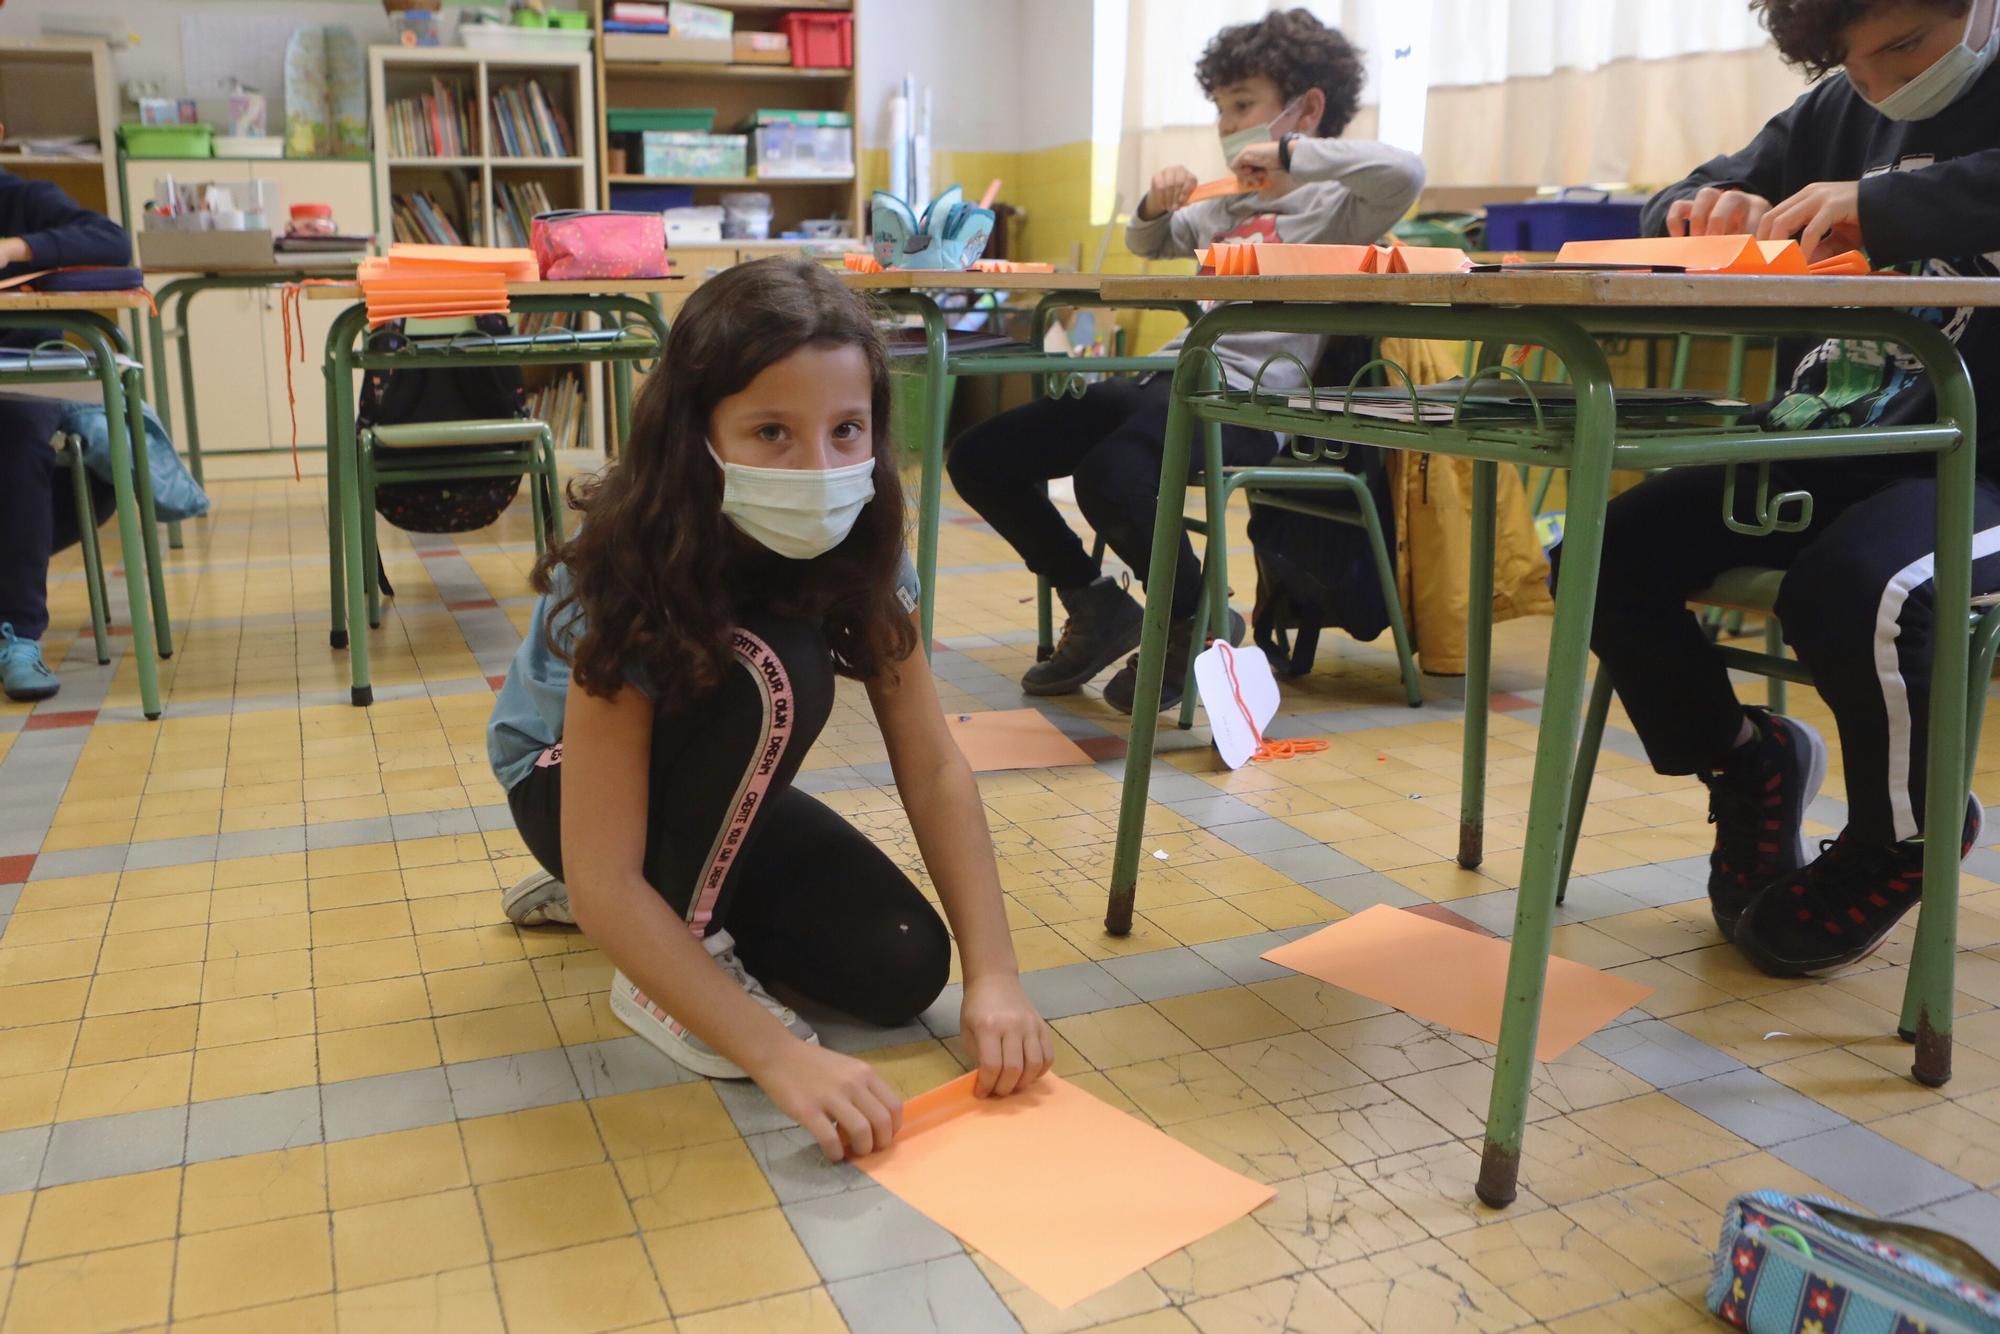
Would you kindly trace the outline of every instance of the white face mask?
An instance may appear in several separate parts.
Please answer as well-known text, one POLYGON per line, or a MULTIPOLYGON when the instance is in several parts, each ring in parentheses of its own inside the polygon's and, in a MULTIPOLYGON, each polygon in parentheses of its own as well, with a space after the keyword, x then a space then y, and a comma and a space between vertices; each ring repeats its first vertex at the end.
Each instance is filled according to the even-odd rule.
POLYGON ((757 467, 724 461, 709 444, 708 450, 723 472, 722 512, 744 533, 777 554, 795 560, 809 560, 835 548, 848 536, 866 504, 874 497, 874 456, 859 463, 830 469, 790 469, 757 467))
POLYGON ((1968 16, 1966 36, 1928 68, 1879 102, 1869 101, 1869 105, 1891 121, 1911 122, 1929 119, 1952 105, 1987 70, 2000 46, 2000 35, 1989 29, 1983 48, 1976 51, 1970 47, 1971 25, 1977 12, 1977 4, 1968 16))
POLYGON ((1226 165, 1232 164, 1239 153, 1251 145, 1278 140, 1282 133, 1289 132, 1289 124, 1282 131, 1279 127, 1295 117, 1303 100, 1303 95, 1285 106, 1279 115, 1263 125, 1247 127, 1232 133, 1219 135, 1226 165))

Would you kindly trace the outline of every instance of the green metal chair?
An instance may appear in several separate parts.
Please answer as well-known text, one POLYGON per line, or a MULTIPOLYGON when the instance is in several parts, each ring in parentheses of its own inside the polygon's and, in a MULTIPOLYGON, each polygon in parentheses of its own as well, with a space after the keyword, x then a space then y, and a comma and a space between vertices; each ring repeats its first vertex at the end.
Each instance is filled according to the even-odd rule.
MULTIPOLYGON (((358 437, 358 479, 362 512, 363 570, 380 569, 375 504, 377 488, 380 484, 519 476, 527 478, 537 554, 547 551, 551 532, 558 543, 564 538, 560 491, 552 434, 546 422, 529 418, 377 425, 363 430, 358 437)), ((367 593, 368 625, 380 627, 381 580, 369 577, 367 593)))
POLYGON ((56 450, 59 465, 69 473, 87 585, 87 595, 98 665, 108 665, 111 660, 108 642, 109 599, 98 529, 98 521, 92 502, 91 489, 82 453, 83 442, 78 435, 66 433, 59 437, 56 450))

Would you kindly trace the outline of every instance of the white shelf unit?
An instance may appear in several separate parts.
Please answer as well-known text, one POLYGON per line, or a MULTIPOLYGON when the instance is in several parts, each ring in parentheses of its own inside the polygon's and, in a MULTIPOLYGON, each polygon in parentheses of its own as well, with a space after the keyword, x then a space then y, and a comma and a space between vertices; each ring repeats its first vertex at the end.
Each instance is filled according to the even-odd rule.
POLYGON ((540 181, 554 207, 591 207, 600 199, 596 60, 591 53, 541 53, 442 47, 379 46, 370 48, 370 101, 375 153, 375 230, 382 247, 395 241, 393 199, 420 189, 430 192, 468 244, 496 245, 494 185, 530 179, 540 181), (450 156, 392 155, 388 152, 391 103, 429 92, 433 78, 452 84, 470 97, 471 153, 450 156), (573 154, 559 157, 507 155, 492 124, 491 98, 505 87, 537 79, 567 123, 573 154))
POLYGON ((115 219, 123 214, 116 163, 117 97, 107 45, 98 39, 41 38, 0 40, 0 120, 11 137, 30 138, 76 135, 97 142, 98 151, 86 157, 0 154, 0 167, 26 178, 54 182, 79 204, 115 219))

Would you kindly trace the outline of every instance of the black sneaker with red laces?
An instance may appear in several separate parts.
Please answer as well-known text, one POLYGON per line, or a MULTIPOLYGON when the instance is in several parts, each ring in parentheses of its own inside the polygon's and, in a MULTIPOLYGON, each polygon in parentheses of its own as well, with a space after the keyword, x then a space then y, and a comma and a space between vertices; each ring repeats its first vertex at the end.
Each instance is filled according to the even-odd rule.
POLYGON ((1825 774, 1827 752, 1823 741, 1809 725, 1756 708, 1746 709, 1757 732, 1756 738, 1737 749, 1724 769, 1701 777, 1710 792, 1709 822, 1716 826, 1716 840, 1710 859, 1708 889, 1713 917, 1726 938, 1732 936, 1740 916, 1759 891, 1806 865, 1808 854, 1803 832, 1804 811, 1818 793, 1825 774))
MULTIPOLYGON (((1740 919, 1734 939, 1741 952, 1762 971, 1777 978, 1826 974, 1860 961, 1876 950, 1903 915, 1922 900, 1924 841, 1917 838, 1885 846, 1861 844, 1844 831, 1838 838, 1822 842, 1822 853, 1814 862, 1758 895, 1740 919)), ((1983 808, 1976 797, 1969 803, 1961 843, 1961 858, 1973 848, 1983 824, 1983 808)))

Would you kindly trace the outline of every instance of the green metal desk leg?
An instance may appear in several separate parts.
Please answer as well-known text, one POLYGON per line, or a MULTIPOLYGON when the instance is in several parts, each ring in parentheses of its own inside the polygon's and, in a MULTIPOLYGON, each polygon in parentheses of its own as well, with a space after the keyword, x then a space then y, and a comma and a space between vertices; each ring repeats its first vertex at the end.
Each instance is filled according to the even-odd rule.
POLYGON ((630 363, 622 360, 612 362, 613 387, 619 448, 621 452, 630 449, 629 439, 631 427, 632 379, 630 363))
POLYGON ((1730 337, 1729 346, 1728 376, 1725 394, 1728 398, 1737 399, 1741 397, 1745 375, 1747 352, 1747 336, 1738 334, 1730 337))
POLYGON ((1937 329, 1906 316, 1895 317, 1904 327, 1892 337, 1919 354, 1936 385, 1940 420, 1954 421, 1963 431, 1957 448, 1938 456, 1934 604, 1943 610, 1933 629, 1932 672, 1924 829, 1926 833, 1922 901, 1903 1014, 1916 1043, 1913 1077, 1925 1086, 1940 1087, 1950 1079, 1961 836, 1966 800, 1966 717, 1970 647, 1971 547, 1976 466, 1976 409, 1971 385, 1958 352, 1937 329))
POLYGON ((1556 880, 1561 857, 1569 773, 1576 753, 1615 436, 1615 413, 1610 369, 1599 347, 1582 330, 1551 320, 1556 352, 1572 370, 1578 394, 1563 575, 1558 587, 1542 720, 1537 737, 1535 770, 1501 1024, 1477 1196, 1490 1207, 1502 1207, 1514 1200, 1552 934, 1556 880))
POLYGON ((139 676, 142 711, 148 720, 160 718, 162 710, 157 672, 145 552, 137 500, 122 377, 116 363, 112 343, 102 330, 85 322, 70 320, 61 326, 81 337, 94 360, 104 400, 121 546, 125 570, 135 665, 139 676))
POLYGON ((339 439, 341 411, 332 394, 333 377, 330 365, 322 365, 326 417, 327 463, 326 508, 328 539, 330 646, 336 650, 348 648, 349 640, 345 609, 344 546, 338 498, 341 478, 340 451, 336 446, 339 439))
MULTIPOLYGON (((1113 871, 1105 925, 1110 935, 1123 936, 1131 931, 1144 814, 1157 729, 1171 605, 1188 480, 1194 418, 1184 399, 1206 374, 1205 358, 1192 358, 1184 352, 1174 373, 1163 447, 1160 482, 1150 554, 1142 634, 1113 871)), ((1208 346, 1213 339, 1200 339, 1200 346, 1208 346)))
POLYGON ((1461 818, 1457 863, 1468 870, 1478 867, 1483 859, 1483 827, 1490 692, 1498 464, 1478 460, 1473 466, 1467 656, 1462 767, 1461 818))
MULTIPOLYGON (((372 703, 367 624, 367 581, 375 577, 375 571, 365 568, 366 545, 361 525, 372 518, 361 513, 357 435, 352 419, 343 414, 337 441, 329 441, 330 455, 336 448, 340 455, 340 480, 338 502, 346 579, 346 623, 353 631, 350 644, 351 703, 360 708, 372 703)), ((343 404, 352 400, 355 368, 351 335, 335 345, 330 389, 332 400, 343 404)), ((334 326, 337 335, 348 322, 344 315, 334 326)))
MULTIPOLYGON (((164 287, 155 296, 153 306, 144 316, 149 352, 147 373, 152 391, 153 407, 170 439, 173 433, 170 394, 167 379, 163 313, 161 307, 181 280, 175 280, 164 287)), ((176 550, 184 549, 182 525, 176 521, 169 525, 169 547, 176 550)), ((197 458, 190 466, 199 485, 201 479, 199 462, 197 458)))
MULTIPOLYGON (((198 417, 191 358, 191 339, 189 327, 189 305, 195 290, 191 287, 180 291, 174 304, 175 313, 172 321, 179 355, 179 376, 182 388, 182 399, 186 420, 185 438, 182 443, 186 452, 190 469, 197 483, 203 483, 204 475, 199 434, 198 417)), ((161 303, 164 312, 164 299, 161 303)))
POLYGON ((147 575, 158 653, 162 659, 170 659, 173 653, 170 619, 164 583, 164 572, 159 543, 159 533, 149 460, 149 447, 145 430, 142 372, 134 367, 124 372, 127 431, 133 463, 135 495, 139 506, 142 539, 146 554, 147 575))

